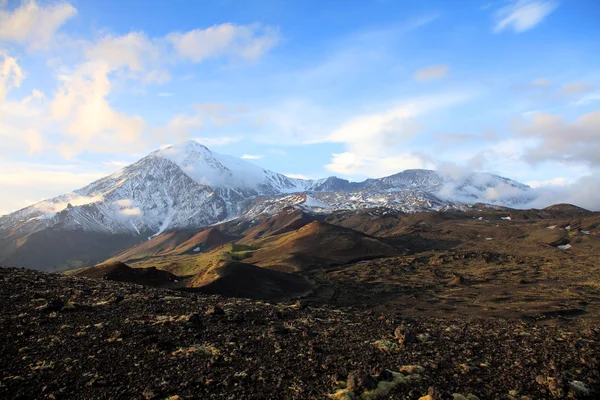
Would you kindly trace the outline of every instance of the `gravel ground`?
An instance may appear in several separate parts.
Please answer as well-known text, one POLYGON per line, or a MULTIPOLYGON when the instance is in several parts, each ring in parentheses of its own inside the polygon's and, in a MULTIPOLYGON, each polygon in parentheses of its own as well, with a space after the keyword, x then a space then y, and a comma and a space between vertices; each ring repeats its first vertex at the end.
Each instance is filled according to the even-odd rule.
POLYGON ((408 318, 400 314, 384 314, 353 308, 314 307, 300 302, 276 304, 143 287, 137 285, 70 277, 22 269, 0 268, 0 330, 3 336, 0 346, 0 399, 328 399, 390 398, 395 399, 495 399, 600 398, 600 325, 582 320, 552 320, 543 325, 518 320, 416 317, 408 318))

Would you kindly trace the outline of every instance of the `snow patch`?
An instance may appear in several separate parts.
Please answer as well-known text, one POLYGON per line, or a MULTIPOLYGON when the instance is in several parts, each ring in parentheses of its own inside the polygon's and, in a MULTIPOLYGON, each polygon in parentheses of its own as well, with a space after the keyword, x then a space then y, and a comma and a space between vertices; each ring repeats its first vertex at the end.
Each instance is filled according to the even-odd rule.
POLYGON ((139 236, 140 233, 138 229, 134 223, 132 221, 131 223, 132 227, 133 227, 139 236))
POLYGON ((566 245, 561 245, 557 246, 558 249, 565 250, 570 249, 572 247, 571 244, 564 244, 566 245))
POLYGON ((312 197, 307 195, 306 198, 305 202, 303 204, 309 207, 320 208, 326 209, 330 209, 331 207, 327 204, 312 197))

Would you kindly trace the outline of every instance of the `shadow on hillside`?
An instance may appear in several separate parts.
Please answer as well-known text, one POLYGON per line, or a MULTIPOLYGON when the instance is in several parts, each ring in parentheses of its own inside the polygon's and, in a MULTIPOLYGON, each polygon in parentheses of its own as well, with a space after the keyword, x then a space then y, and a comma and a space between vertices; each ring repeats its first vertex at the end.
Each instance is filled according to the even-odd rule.
POLYGON ((413 254, 427 251, 444 250, 448 250, 453 249, 463 243, 459 240, 443 239, 433 239, 427 238, 417 235, 412 236, 402 235, 401 236, 391 237, 383 239, 389 244, 399 248, 403 248, 408 250, 409 254, 413 254))

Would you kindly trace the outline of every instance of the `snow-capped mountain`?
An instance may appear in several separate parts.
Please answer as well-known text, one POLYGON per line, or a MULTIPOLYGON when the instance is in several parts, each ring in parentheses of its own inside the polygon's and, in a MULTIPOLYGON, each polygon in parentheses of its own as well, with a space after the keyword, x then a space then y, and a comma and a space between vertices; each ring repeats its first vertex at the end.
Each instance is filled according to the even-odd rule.
POLYGON ((216 153, 193 140, 183 144, 155 151, 137 162, 72 193, 47 200, 0 218, 0 237, 21 237, 46 228, 58 230, 130 234, 149 237, 168 230, 198 228, 236 218, 254 218, 276 212, 286 206, 292 205, 316 212, 373 207, 386 207, 406 212, 464 207, 468 203, 484 202, 511 206, 533 200, 529 187, 503 177, 482 173, 470 174, 457 179, 436 171, 424 170, 409 170, 387 177, 359 182, 353 182, 335 177, 317 180, 296 179, 264 169, 241 159, 216 153))

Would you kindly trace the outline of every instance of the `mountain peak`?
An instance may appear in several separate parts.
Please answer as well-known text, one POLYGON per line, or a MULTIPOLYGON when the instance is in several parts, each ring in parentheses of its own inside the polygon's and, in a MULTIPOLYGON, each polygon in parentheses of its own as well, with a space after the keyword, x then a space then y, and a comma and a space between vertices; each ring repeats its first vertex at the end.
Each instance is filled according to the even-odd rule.
POLYGON ((204 156, 208 156, 212 154, 211 150, 210 150, 205 146, 198 142, 194 140, 190 140, 177 144, 171 145, 156 151, 153 153, 165 156, 169 158, 173 157, 182 158, 204 156))

